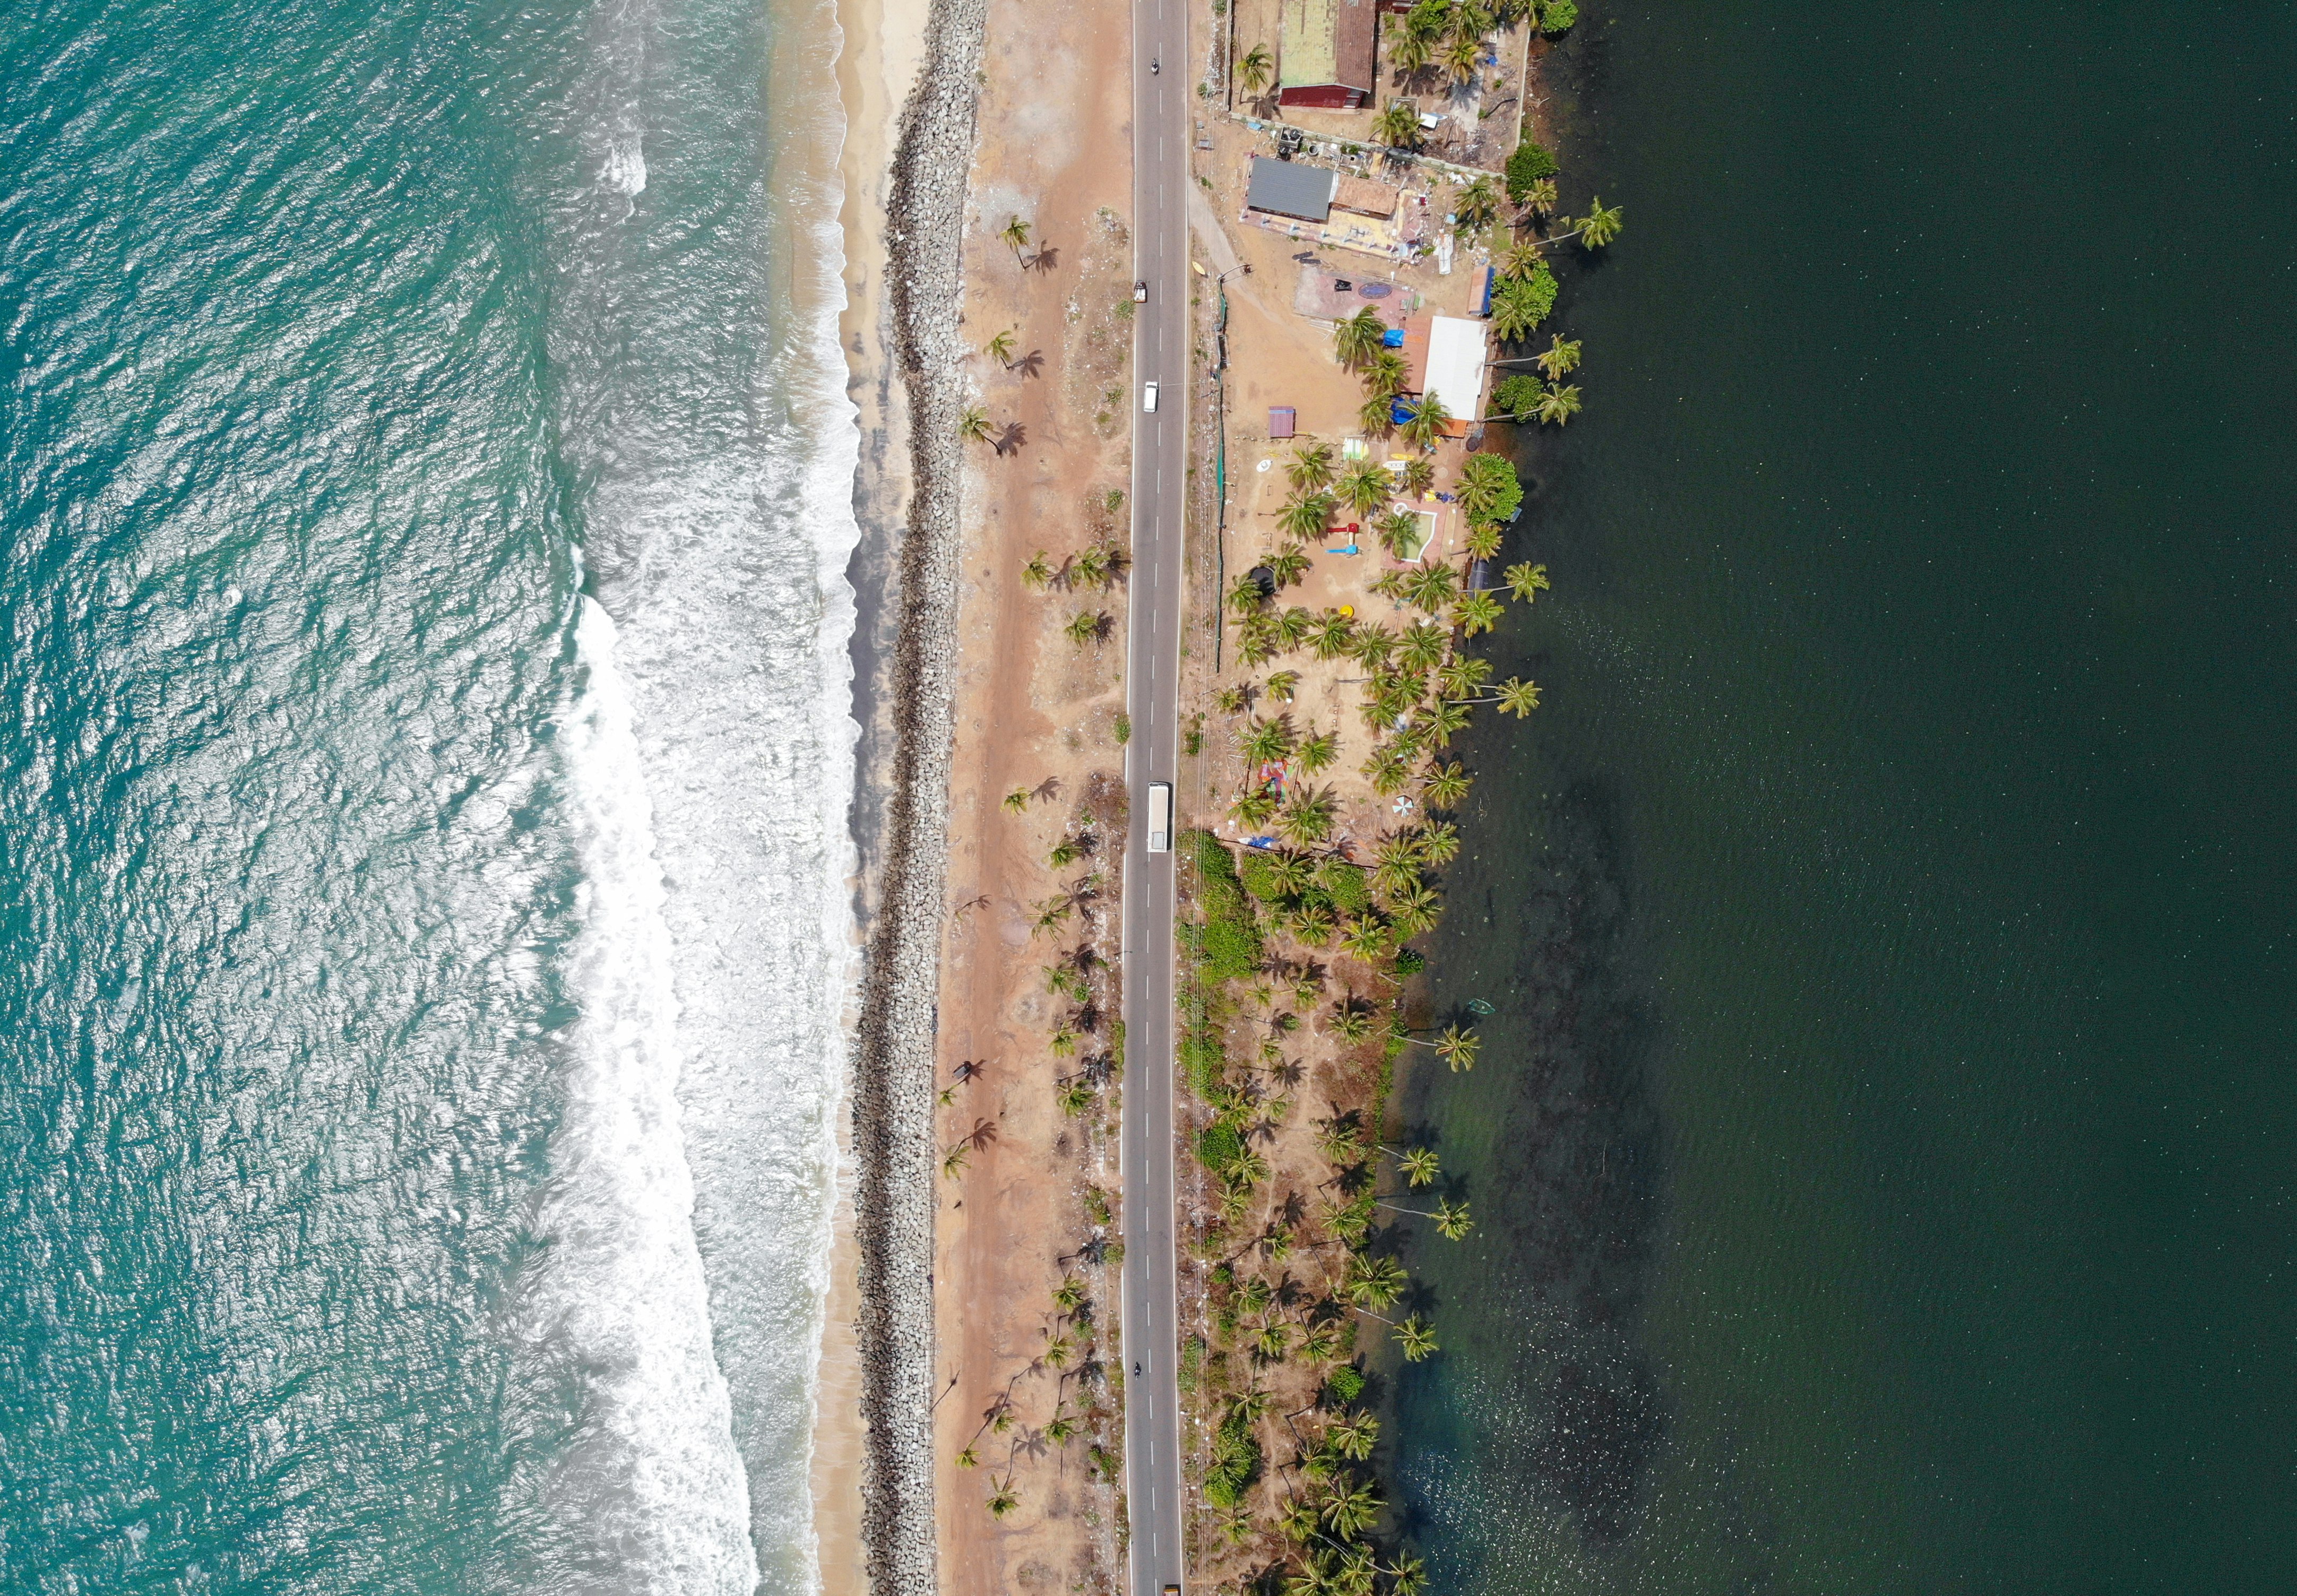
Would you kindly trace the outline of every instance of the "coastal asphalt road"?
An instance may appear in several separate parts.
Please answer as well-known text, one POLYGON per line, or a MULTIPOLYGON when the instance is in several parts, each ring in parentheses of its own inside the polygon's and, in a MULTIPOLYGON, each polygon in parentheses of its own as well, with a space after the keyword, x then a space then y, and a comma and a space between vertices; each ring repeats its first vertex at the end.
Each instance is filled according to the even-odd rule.
POLYGON ((1188 391, 1190 378, 1186 196, 1190 103, 1185 12, 1177 0, 1135 0, 1132 81, 1136 275, 1149 289, 1135 317, 1134 432, 1127 701, 1132 728, 1125 772, 1132 807, 1124 870, 1123 1011, 1127 1027, 1120 1155, 1124 1182, 1123 1343, 1126 1381, 1125 1472, 1130 1533, 1130 1596, 1151 1596, 1184 1580, 1177 1367, 1173 1103, 1174 855, 1146 851, 1148 784, 1175 781, 1178 756, 1178 673, 1182 596, 1188 391), (1149 381, 1160 385, 1157 410, 1142 410, 1142 388, 1149 381))

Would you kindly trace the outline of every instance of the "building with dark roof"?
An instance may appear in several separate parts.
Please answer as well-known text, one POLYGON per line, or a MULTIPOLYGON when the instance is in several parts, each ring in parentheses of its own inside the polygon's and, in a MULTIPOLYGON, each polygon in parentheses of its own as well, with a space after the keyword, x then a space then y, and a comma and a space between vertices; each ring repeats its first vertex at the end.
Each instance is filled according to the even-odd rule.
POLYGON ((1339 175, 1332 169, 1256 156, 1253 160, 1247 196, 1248 209, 1323 225, 1329 218, 1339 175))

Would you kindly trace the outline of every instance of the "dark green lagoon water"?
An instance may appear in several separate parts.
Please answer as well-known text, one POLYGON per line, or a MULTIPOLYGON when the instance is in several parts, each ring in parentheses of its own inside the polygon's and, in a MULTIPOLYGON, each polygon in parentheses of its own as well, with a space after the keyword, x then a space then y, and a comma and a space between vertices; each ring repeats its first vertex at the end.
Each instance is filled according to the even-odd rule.
POLYGON ((1559 322, 1587 345, 1583 421, 1524 447, 1536 488, 1510 555, 1548 562, 1555 591, 1504 628, 1496 654, 1549 689, 1533 720, 1479 725, 1468 753, 1480 775, 1435 954, 1438 1008, 1493 1001, 1481 1065, 1407 1083, 1407 1116, 1442 1147, 1482 1221, 1467 1243, 1414 1245, 1445 1352, 1398 1375, 1399 1478, 1411 1530, 1445 1592, 2262 1592, 2297 1589, 2297 1213, 2292 814, 2297 314, 2297 18, 2289 7, 1596 6, 1562 55, 1567 209, 1597 187, 1630 221, 1608 262, 1567 274, 1559 322))

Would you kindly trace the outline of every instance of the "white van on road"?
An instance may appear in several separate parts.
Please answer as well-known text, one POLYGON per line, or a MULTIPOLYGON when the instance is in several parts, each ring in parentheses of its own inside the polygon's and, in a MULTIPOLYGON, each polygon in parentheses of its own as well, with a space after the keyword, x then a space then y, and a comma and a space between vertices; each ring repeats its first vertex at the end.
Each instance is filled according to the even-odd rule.
POLYGON ((1157 410, 1159 395, 1159 382, 1151 379, 1143 385, 1142 409, 1144 413, 1154 413, 1157 410))
POLYGON ((1167 852, 1172 850, 1173 789, 1169 782, 1151 782, 1148 787, 1148 809, 1147 821, 1147 850, 1150 852, 1167 852))

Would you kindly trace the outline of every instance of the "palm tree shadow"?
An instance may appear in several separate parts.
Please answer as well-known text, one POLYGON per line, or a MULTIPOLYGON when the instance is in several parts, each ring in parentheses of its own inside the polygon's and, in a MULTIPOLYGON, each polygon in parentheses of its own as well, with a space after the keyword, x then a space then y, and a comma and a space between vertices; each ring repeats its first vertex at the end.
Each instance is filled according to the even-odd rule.
POLYGON ((1049 273, 1058 267, 1059 252, 1057 247, 1046 245, 1040 248, 1027 262, 1028 268, 1040 273, 1049 273))
POLYGON ((1017 374, 1025 379, 1039 377, 1041 374, 1045 360, 1042 351, 1033 350, 1009 363, 1008 369, 1017 374))
POLYGON ((1016 453, 1025 445, 1027 439, 1025 427, 1018 422, 1009 422, 992 441, 992 447, 997 456, 1003 457, 1016 453))

